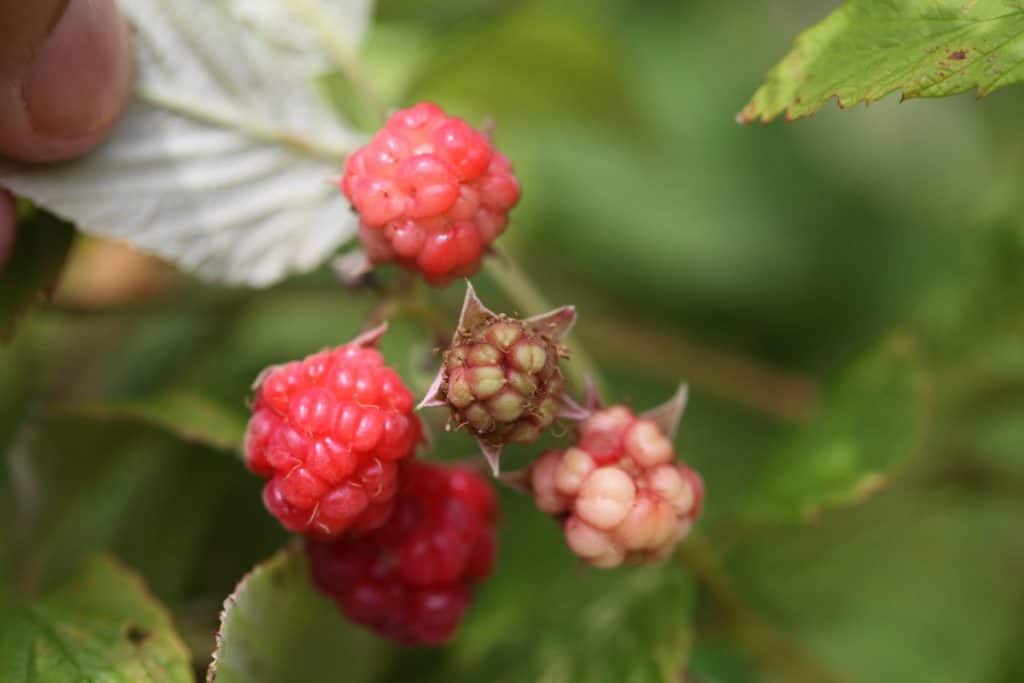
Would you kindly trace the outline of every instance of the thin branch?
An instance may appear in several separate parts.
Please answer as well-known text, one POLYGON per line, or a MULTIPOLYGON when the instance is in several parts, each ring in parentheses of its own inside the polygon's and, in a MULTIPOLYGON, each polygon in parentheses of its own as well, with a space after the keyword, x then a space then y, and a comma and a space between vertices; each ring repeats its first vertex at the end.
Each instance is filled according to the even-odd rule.
POLYGON ((966 446, 954 446, 942 452, 933 460, 937 463, 920 474, 926 486, 953 486, 980 492, 993 497, 1003 497, 1013 500, 1024 499, 1024 477, 1014 471, 996 465, 982 453, 966 446))
POLYGON ((680 560, 695 576, 712 599, 728 631, 753 657, 766 667, 783 674, 785 680, 800 683, 844 683, 845 679, 824 667, 773 626, 764 621, 745 604, 735 590, 730 579, 723 571, 719 560, 710 546, 698 535, 683 543, 678 554, 680 560))
MULTIPOLYGON (((519 314, 526 316, 541 314, 554 308, 527 275, 507 253, 485 259, 485 268, 491 277, 520 310, 519 314)), ((566 364, 566 373, 570 382, 579 390, 584 390, 588 375, 601 389, 606 386, 597 364, 580 342, 577 334, 572 333, 564 341, 571 355, 571 361, 566 364)))
POLYGON ((589 347, 597 350, 604 356, 627 359, 633 367, 662 375, 684 378, 691 385, 718 397, 778 418, 795 421, 807 419, 813 414, 818 398, 817 384, 812 378, 767 366, 740 354, 706 346, 638 320, 614 320, 590 316, 581 330, 589 347))

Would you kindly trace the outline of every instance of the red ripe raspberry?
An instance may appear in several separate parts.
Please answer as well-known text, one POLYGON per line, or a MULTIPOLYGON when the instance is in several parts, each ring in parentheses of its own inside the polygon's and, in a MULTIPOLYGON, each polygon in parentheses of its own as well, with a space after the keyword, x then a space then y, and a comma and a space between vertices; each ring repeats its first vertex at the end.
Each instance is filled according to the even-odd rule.
POLYGON ((384 332, 383 326, 345 345, 315 354, 302 360, 270 368, 259 377, 244 446, 245 461, 250 470, 268 480, 263 495, 265 506, 288 530, 312 536, 334 537, 347 530, 364 531, 381 526, 390 514, 397 485, 397 462, 411 454, 421 438, 421 424, 412 412, 413 397, 396 372, 385 365, 380 352, 373 347, 384 332))
POLYGON ((347 617, 403 644, 441 645, 450 638, 469 605, 472 584, 487 577, 493 569, 496 549, 495 526, 497 512, 493 492, 483 478, 471 469, 428 464, 411 460, 401 466, 401 488, 394 513, 385 525, 370 533, 329 542, 308 542, 312 578, 319 589, 334 599, 347 617))
POLYGON ((552 423, 558 414, 564 383, 559 361, 568 354, 560 340, 576 320, 573 307, 565 307, 523 321, 494 313, 478 299, 471 285, 467 285, 467 293, 459 323, 450 347, 444 354, 441 370, 420 406, 447 406, 451 412, 451 422, 458 428, 465 428, 476 436, 496 473, 501 446, 507 443, 529 443, 535 441, 552 423))
POLYGON ((369 143, 348 157, 341 183, 342 190, 360 216, 360 237, 371 263, 395 262, 409 270, 420 272, 429 283, 441 287, 457 278, 470 276, 478 270, 485 250, 505 229, 509 210, 519 201, 520 187, 508 160, 493 148, 489 139, 460 119, 448 116, 435 104, 425 102, 395 113, 369 143))
POLYGON ((538 508, 563 520, 567 543, 586 563, 598 567, 615 567, 625 562, 652 563, 664 560, 687 534, 700 513, 703 500, 703 485, 699 475, 682 463, 676 463, 673 445, 655 419, 638 417, 626 406, 615 406, 597 411, 580 423, 578 444, 563 451, 550 451, 542 455, 531 468, 529 482, 538 508))

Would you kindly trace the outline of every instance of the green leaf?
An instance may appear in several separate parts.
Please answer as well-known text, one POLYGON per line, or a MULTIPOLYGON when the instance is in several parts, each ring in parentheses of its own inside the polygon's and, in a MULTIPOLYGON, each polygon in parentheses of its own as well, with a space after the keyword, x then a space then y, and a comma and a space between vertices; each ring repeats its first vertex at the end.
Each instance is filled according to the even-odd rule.
POLYGON ((503 529, 497 573, 479 587, 471 609, 451 646, 439 649, 398 650, 363 629, 346 623, 329 600, 317 594, 310 584, 304 554, 285 550, 253 570, 225 603, 215 660, 207 680, 228 683, 239 681, 321 681, 325 671, 345 670, 345 681, 479 681, 568 680, 584 682, 656 682, 676 680, 686 661, 692 636, 692 585, 679 565, 611 571, 582 571, 566 547, 558 526, 537 512, 525 497, 507 494, 503 503, 504 517, 513 521, 503 529))
POLYGON ((37 421, 11 454, 16 505, 10 529, 14 538, 12 561, 22 584, 46 590, 74 570, 82 559, 107 548, 141 570, 159 596, 173 605, 198 597, 211 601, 204 633, 212 635, 216 622, 216 604, 231 590, 240 574, 281 544, 285 532, 262 508, 259 479, 246 473, 240 462, 199 445, 186 443, 165 432, 129 422, 63 417, 37 421))
MULTIPOLYGON (((17 510, 15 530, 18 543, 16 556, 21 579, 45 590, 74 570, 83 559, 106 547, 117 535, 119 528, 134 516, 146 514, 148 502, 160 498, 155 495, 166 482, 163 453, 166 445, 157 443, 147 431, 77 419, 47 420, 37 425, 23 445, 12 454, 11 466, 15 476, 17 510)), ((166 516, 160 534, 165 538, 174 533, 174 524, 166 516)))
POLYGON ((533 599, 521 593, 515 599, 532 605, 528 610, 516 609, 510 600, 486 596, 476 606, 476 622, 467 627, 487 636, 489 647, 474 651, 473 635, 469 630, 465 648, 455 656, 471 656, 474 666, 462 680, 508 681, 557 679, 586 682, 651 681, 675 681, 686 664, 691 637, 691 593, 688 579, 679 567, 644 568, 581 576, 571 562, 563 562, 558 576, 545 575, 547 585, 534 587, 533 599))
POLYGON ((71 225, 44 211, 29 209, 19 223, 14 249, 6 266, 0 273, 0 342, 12 336, 16 319, 41 295, 48 295, 56 284, 72 242, 73 230, 71 225))
POLYGON ((213 649, 219 606, 243 573, 282 545, 287 535, 277 521, 265 512, 260 495, 263 481, 245 472, 240 462, 201 445, 187 443, 162 430, 123 420, 97 420, 78 417, 52 417, 31 422, 11 453, 13 500, 2 508, 12 522, 0 528, 0 542, 10 535, 12 543, 0 547, 0 604, 7 589, 45 592, 72 574, 84 558, 106 549, 141 571, 154 593, 172 609, 196 661, 205 663, 213 649))
POLYGON ((235 591, 225 602, 213 660, 207 674, 207 681, 222 683, 295 683, 343 680, 347 683, 370 680, 379 658, 374 656, 385 645, 369 633, 346 623, 332 602, 315 591, 311 584, 304 553, 296 550, 283 550, 258 566, 242 579, 235 591))
MULTIPOLYGON (((965 493, 926 482, 922 487, 901 487, 864 505, 831 514, 827 524, 773 527, 757 534, 730 555, 729 568, 745 598, 760 614, 768 615, 808 653, 849 683, 875 681, 927 681, 933 683, 1000 680, 1001 669, 1019 653, 1024 587, 1018 579, 1024 546, 1018 523, 1024 510, 1020 497, 995 497, 991 491, 965 493)), ((761 675, 752 680, 774 682, 780 679, 761 675)))
POLYGON ((886 341, 857 360, 826 393, 821 411, 810 426, 796 433, 779 455, 767 464, 745 512, 752 517, 777 520, 815 517, 822 509, 859 502, 882 488, 895 470, 916 453, 921 442, 925 412, 924 375, 914 344, 908 337, 897 336, 886 341))
POLYGON ((0 680, 15 683, 22 681, 100 681, 104 683, 181 682, 192 680, 188 651, 174 629, 169 614, 152 596, 139 575, 107 556, 97 556, 85 563, 71 578, 35 599, 0 609, 0 680))
POLYGON ((783 113, 788 121, 813 114, 834 96, 843 108, 863 102, 871 103, 901 88, 903 98, 949 96, 976 88, 979 96, 1024 80, 1024 5, 1018 0, 967 2, 960 0, 852 0, 799 37, 793 50, 769 72, 767 79, 738 117, 739 122, 769 121, 783 113))
POLYGON ((123 400, 108 402, 91 402, 62 406, 57 410, 75 415, 95 418, 136 420, 169 432, 184 440, 227 451, 238 450, 241 446, 246 426, 245 417, 241 410, 231 411, 218 403, 198 393, 180 390, 172 390, 162 394, 135 400, 123 400))

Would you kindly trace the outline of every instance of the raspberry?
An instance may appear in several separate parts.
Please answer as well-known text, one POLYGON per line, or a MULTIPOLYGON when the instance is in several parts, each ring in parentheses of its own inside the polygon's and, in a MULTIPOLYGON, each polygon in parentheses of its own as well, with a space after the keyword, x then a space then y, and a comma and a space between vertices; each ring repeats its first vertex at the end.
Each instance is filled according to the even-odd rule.
POLYGON ((493 148, 489 139, 460 119, 448 116, 433 103, 425 102, 395 113, 369 143, 348 157, 340 187, 360 216, 359 234, 369 260, 375 264, 394 262, 409 270, 420 272, 432 285, 443 286, 458 278, 470 276, 479 269, 485 249, 506 229, 508 211, 519 201, 520 187, 508 160, 493 148))
MULTIPOLYGON (((597 567, 614 567, 624 563, 654 563, 665 559, 686 535, 700 514, 703 501, 703 484, 700 476, 684 464, 675 462, 675 452, 668 436, 675 428, 664 429, 658 422, 661 412, 638 417, 626 406, 619 405, 594 411, 580 423, 577 444, 565 450, 545 452, 531 467, 528 480, 537 508, 562 520, 568 545, 584 562, 597 567)), ((684 394, 679 394, 669 405, 678 405, 677 420, 684 394)))
POLYGON ((450 424, 466 429, 476 437, 496 474, 501 447, 507 443, 529 443, 535 441, 553 422, 560 410, 559 403, 564 384, 559 362, 567 354, 560 341, 575 321, 575 310, 571 307, 560 308, 543 315, 521 320, 494 313, 479 300, 472 286, 467 283, 467 292, 457 329, 435 381, 420 406, 447 406, 450 410, 450 424))
POLYGON ((411 454, 421 439, 421 424, 412 412, 413 398, 397 373, 386 365, 375 345, 386 329, 382 326, 342 346, 317 353, 302 360, 268 368, 255 383, 255 398, 243 448, 248 469, 267 479, 263 494, 265 506, 288 530, 312 536, 334 537, 347 530, 364 531, 381 526, 390 514, 397 485, 397 462, 411 454))
POLYGON ((495 526, 497 511, 492 489, 479 474, 467 468, 441 466, 410 460, 401 465, 401 487, 393 515, 385 525, 368 534, 328 542, 310 541, 307 545, 313 581, 320 590, 335 600, 341 611, 351 619, 403 644, 440 645, 449 640, 469 605, 472 585, 488 576, 493 569, 496 549, 495 526))

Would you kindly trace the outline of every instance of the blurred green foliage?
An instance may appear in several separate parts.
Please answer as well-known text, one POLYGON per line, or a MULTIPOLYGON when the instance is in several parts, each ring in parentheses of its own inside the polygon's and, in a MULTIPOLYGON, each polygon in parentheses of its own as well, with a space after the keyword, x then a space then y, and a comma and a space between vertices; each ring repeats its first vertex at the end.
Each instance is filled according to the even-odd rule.
MULTIPOLYGON (((383 93, 401 105, 429 97, 474 122, 493 119, 498 143, 515 163, 526 191, 503 243, 556 303, 575 303, 580 310, 579 337, 596 354, 613 397, 646 409, 667 397, 680 379, 692 381, 691 401, 677 441, 680 456, 705 475, 708 509, 692 545, 710 555, 697 563, 684 556, 660 570, 578 571, 553 524, 514 493, 503 493, 502 560, 452 647, 436 652, 367 648, 352 680, 739 681, 1017 681, 1024 669, 1018 645, 1024 634, 1024 498, 1024 169, 1018 118, 1024 94, 1010 88, 980 102, 967 98, 900 104, 893 100, 843 112, 831 108, 800 124, 741 128, 733 117, 795 33, 824 14, 816 3, 437 0, 385 0, 367 47, 367 59, 383 93)), ((373 297, 342 291, 325 270, 260 292, 207 287, 181 277, 160 294, 95 301, 67 281, 55 304, 34 307, 0 353, 0 437, 8 466, 0 475, 0 507, 9 521, 0 538, 4 613, 73 579, 82 559, 107 549, 138 570, 172 613, 199 673, 206 669, 221 604, 242 576, 287 541, 261 506, 258 484, 232 453, 251 383, 263 367, 349 340, 371 312, 373 297)), ((383 351, 411 383, 425 389, 437 333, 407 310, 393 320, 383 351)), ((350 652, 331 638, 275 641, 275 653, 311 661, 308 673, 349 671, 350 652)), ((438 415, 429 415, 440 458, 471 455, 470 439, 444 432, 438 415)), ((305 617, 271 592, 254 603, 284 623, 305 617)), ((484 274, 474 280, 494 308, 515 308, 484 274)), ((426 296, 454 322, 461 292, 426 296)), ((344 628, 322 601, 308 619, 344 628)), ((294 584, 302 574, 282 555, 272 565, 294 584)), ((543 447, 512 449, 508 466, 521 465, 543 447)), ((247 648, 261 648, 250 624, 247 648)))
POLYGON ((8 259, 9 264, 0 274, 0 340, 9 339, 13 334, 18 317, 39 298, 51 294, 72 243, 74 227, 45 212, 36 210, 26 205, 20 205, 18 219, 21 226, 21 239, 16 240, 14 248, 8 259))

